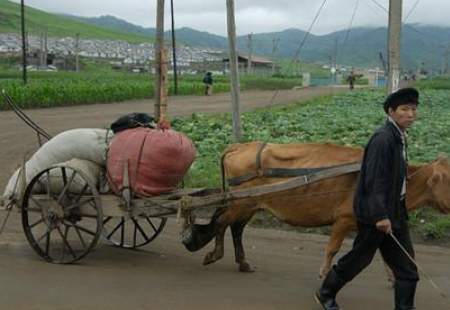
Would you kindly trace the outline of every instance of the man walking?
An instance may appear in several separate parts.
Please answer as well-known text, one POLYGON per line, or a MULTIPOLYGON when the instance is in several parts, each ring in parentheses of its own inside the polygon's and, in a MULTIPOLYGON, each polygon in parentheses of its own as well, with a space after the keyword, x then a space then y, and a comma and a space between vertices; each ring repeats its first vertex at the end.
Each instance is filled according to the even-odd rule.
POLYGON ((356 77, 353 71, 352 70, 347 78, 347 82, 349 83, 349 89, 352 90, 354 89, 354 85, 356 78, 356 77))
POLYGON ((384 125, 374 132, 365 149, 360 174, 356 187, 353 207, 357 225, 357 235, 354 241, 352 249, 334 265, 316 294, 316 298, 325 310, 340 310, 336 300, 336 293, 370 264, 377 249, 381 251, 383 258, 392 270, 396 278, 395 287, 395 310, 414 310, 414 300, 417 282, 419 278, 416 267, 396 243, 390 234, 393 234, 409 253, 414 258, 414 252, 410 237, 407 223, 408 217, 405 204, 406 197, 407 169, 408 159, 406 145, 407 131, 413 124, 416 119, 419 95, 417 90, 410 88, 405 88, 389 95, 383 105, 384 110, 388 115, 388 119, 384 125))
POLYGON ((204 85, 205 83, 205 95, 210 96, 212 93, 212 88, 213 82, 212 73, 208 71, 204 77, 203 80, 204 85))

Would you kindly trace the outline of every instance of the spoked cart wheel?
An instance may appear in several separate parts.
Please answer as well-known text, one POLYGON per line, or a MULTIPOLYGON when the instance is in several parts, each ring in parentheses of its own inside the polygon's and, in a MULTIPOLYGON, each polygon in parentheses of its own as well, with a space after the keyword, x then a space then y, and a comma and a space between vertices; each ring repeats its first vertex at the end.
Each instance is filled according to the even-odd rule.
POLYGON ((122 217, 105 217, 103 220, 103 236, 116 246, 124 248, 133 249, 146 245, 152 241, 162 232, 167 220, 166 218, 150 217, 143 215, 141 216, 128 218, 122 217))
POLYGON ((72 263, 79 260, 88 254, 97 243, 101 234, 102 222, 102 211, 100 197, 95 185, 85 174, 77 169, 61 166, 56 166, 43 171, 33 178, 27 187, 23 199, 21 211, 22 215, 22 225, 27 239, 34 250, 47 261, 60 264, 72 263))

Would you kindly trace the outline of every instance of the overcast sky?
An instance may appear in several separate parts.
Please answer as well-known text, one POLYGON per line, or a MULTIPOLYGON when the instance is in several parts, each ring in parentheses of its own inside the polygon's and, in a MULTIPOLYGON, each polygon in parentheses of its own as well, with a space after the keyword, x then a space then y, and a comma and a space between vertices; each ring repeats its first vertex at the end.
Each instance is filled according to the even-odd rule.
MULTIPOLYGON (((282 31, 289 28, 308 29, 322 4, 324 0, 235 0, 236 30, 238 35, 257 33, 282 31)), ((62 13, 90 17, 97 17, 103 15, 112 15, 132 23, 146 27, 156 27, 156 0, 25 0, 26 5, 54 13, 62 13)), ((311 32, 315 34, 324 34, 348 28, 351 22, 354 11, 353 26, 387 26, 388 15, 382 8, 388 9, 389 0, 327 0, 320 15, 311 32)), ((203 31, 225 36, 227 32, 226 15, 226 0, 173 0, 175 13, 175 28, 188 27, 203 31)), ((450 0, 403 0, 403 20, 409 23, 417 23, 435 25, 450 26, 450 0)), ((166 0, 166 31, 170 28, 170 0, 166 0)))

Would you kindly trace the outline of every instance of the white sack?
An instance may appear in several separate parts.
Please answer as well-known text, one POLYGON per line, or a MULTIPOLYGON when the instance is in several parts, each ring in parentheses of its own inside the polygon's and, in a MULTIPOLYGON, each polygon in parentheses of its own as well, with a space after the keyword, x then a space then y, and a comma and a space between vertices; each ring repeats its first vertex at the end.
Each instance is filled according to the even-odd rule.
MULTIPOLYGON (((74 158, 90 161, 95 163, 103 168, 105 168, 107 147, 113 135, 113 132, 103 129, 75 129, 61 133, 54 137, 40 148, 26 163, 26 181, 27 183, 36 175, 43 170, 48 168, 56 164, 68 161, 74 158)), ((16 191, 20 189, 20 181, 17 180, 19 175, 20 167, 13 175, 8 182, 3 196, 12 197, 17 182, 17 187, 16 191)))
MULTIPOLYGON (((71 168, 75 170, 66 169, 66 179, 71 180, 73 171, 77 172, 74 176, 70 186, 68 189, 68 193, 75 194, 80 194, 84 189, 84 187, 88 181, 97 188, 100 186, 104 172, 104 168, 93 162, 79 159, 72 159, 69 161, 53 165, 57 167, 62 167, 71 168), (84 173, 82 177, 78 172, 84 173)), ((33 189, 33 194, 47 194, 47 183, 50 183, 51 194, 60 194, 65 186, 63 177, 62 170, 57 168, 58 169, 51 169, 49 175, 45 174, 40 177, 40 182, 36 183, 33 189)), ((84 195, 87 195, 93 193, 85 189, 84 195)))

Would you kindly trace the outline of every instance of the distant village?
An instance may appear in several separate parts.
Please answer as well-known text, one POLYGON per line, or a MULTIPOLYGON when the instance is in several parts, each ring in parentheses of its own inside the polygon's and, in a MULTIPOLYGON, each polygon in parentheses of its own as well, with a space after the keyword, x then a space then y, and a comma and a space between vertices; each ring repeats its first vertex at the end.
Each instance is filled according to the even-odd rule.
MULTIPOLYGON (((29 70, 71 70, 75 65, 73 60, 77 57, 109 61, 112 69, 119 70, 128 70, 138 72, 153 70, 151 65, 154 61, 154 44, 150 43, 133 44, 128 42, 91 39, 78 39, 74 37, 54 38, 45 38, 41 36, 27 36, 29 70)), ((228 60, 224 51, 191 46, 177 42, 176 49, 177 67, 180 73, 198 73, 206 70, 215 71, 219 73, 226 73, 228 60)), ((4 34, 0 35, 0 55, 9 56, 20 56, 22 52, 22 42, 21 37, 15 34, 4 34)), ((261 75, 268 75, 274 72, 274 62, 260 57, 251 57, 253 70, 259 71, 261 75)), ((239 55, 240 68, 246 70, 248 59, 245 55, 239 55)), ((171 44, 167 44, 168 56, 168 61, 171 67, 173 63, 171 44)))

